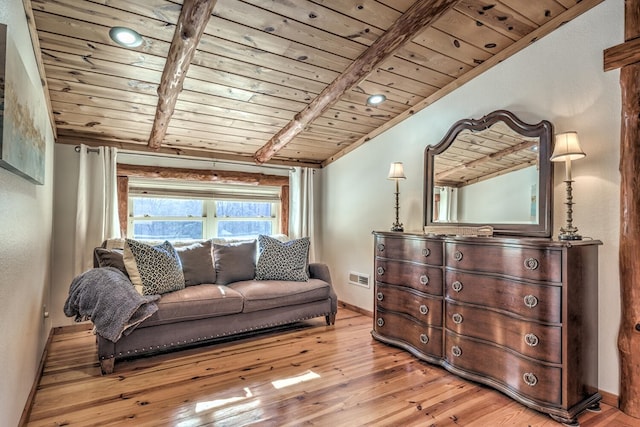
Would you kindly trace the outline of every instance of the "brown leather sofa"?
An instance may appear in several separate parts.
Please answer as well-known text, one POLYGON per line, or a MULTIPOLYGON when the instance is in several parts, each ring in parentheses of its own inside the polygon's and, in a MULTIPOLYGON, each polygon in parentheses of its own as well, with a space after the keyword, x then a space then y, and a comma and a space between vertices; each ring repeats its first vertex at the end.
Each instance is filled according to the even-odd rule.
MULTIPOLYGON (((328 325, 334 325, 337 311, 337 297, 331 283, 330 273, 327 264, 313 263, 308 265, 309 281, 259 280, 242 280, 224 284, 206 283, 188 286, 183 289, 163 294, 157 303, 158 311, 142 322, 131 332, 114 342, 97 335, 98 355, 103 375, 113 373, 116 360, 154 354, 246 335, 257 331, 276 327, 312 318, 324 316, 328 325)), ((112 266, 104 262, 105 251, 103 246, 94 250, 94 267, 112 266)))

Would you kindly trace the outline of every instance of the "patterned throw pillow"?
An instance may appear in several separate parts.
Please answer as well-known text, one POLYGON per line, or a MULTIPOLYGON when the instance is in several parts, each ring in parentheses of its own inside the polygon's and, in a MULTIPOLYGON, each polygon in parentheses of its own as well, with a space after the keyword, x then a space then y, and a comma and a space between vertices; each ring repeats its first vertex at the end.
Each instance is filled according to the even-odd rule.
POLYGON ((276 280, 299 281, 308 281, 308 257, 310 242, 308 237, 286 242, 282 242, 269 236, 261 235, 258 237, 259 247, 259 256, 256 269, 256 280, 276 280))
POLYGON ((137 291, 143 295, 152 295, 161 294, 185 288, 185 282, 179 257, 170 242, 166 241, 160 245, 154 246, 126 238, 123 258, 128 274, 137 291))

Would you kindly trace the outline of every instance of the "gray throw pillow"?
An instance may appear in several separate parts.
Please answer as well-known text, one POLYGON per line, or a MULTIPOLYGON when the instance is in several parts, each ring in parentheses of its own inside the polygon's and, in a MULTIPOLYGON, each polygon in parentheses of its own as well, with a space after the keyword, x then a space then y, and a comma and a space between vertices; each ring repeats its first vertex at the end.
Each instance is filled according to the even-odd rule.
POLYGON ((260 235, 258 238, 259 244, 259 256, 256 269, 256 280, 276 280, 299 281, 308 281, 309 277, 308 272, 308 258, 310 242, 308 237, 286 242, 282 242, 269 236, 260 235))
POLYGON ((186 286, 190 286, 202 284, 214 284, 216 281, 216 274, 213 262, 212 245, 212 241, 208 240, 207 241, 196 243, 188 246, 175 248, 180 258, 186 286))
POLYGON ((256 240, 248 242, 244 242, 225 245, 213 244, 216 276, 216 284, 221 285, 225 285, 238 281, 254 279, 255 275, 256 245, 256 240))
POLYGON ((123 258, 130 278, 139 293, 143 295, 150 295, 161 294, 177 290, 184 289, 185 285, 180 259, 170 242, 166 241, 160 245, 154 246, 126 238, 123 258))
POLYGON ((95 251, 96 258, 98 262, 98 267, 113 267, 121 271, 128 277, 128 273, 125 266, 123 256, 123 250, 113 249, 112 250, 101 248, 96 248, 95 251))

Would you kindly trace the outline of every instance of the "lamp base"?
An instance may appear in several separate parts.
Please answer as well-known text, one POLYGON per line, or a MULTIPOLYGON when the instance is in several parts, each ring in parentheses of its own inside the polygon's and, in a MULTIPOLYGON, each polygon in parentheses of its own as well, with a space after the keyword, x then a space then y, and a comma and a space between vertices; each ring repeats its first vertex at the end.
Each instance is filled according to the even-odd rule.
POLYGON ((570 241, 582 240, 582 236, 578 234, 577 233, 578 229, 577 228, 572 226, 573 225, 569 225, 565 228, 566 227, 561 227, 560 230, 558 237, 559 240, 570 241))
POLYGON ((402 232, 404 231, 403 224, 398 223, 394 223, 391 229, 391 231, 398 232, 402 232))

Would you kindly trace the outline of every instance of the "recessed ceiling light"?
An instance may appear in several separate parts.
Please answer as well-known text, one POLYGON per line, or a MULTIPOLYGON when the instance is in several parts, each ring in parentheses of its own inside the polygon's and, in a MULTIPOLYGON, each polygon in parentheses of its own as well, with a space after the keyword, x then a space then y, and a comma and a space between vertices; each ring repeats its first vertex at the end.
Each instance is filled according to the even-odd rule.
POLYGON ((113 27, 109 32, 111 39, 118 44, 122 46, 131 48, 140 46, 142 44, 143 40, 141 35, 135 31, 129 28, 123 27, 113 27))
POLYGON ((386 96, 381 94, 375 94, 368 97, 367 102, 368 105, 378 105, 386 100, 386 96))

